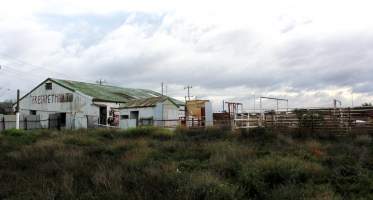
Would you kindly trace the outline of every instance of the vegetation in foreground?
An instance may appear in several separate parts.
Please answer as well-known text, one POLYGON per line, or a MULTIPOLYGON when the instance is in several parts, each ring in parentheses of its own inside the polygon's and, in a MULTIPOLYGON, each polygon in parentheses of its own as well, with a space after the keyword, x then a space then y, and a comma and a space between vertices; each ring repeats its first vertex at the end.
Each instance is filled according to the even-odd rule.
POLYGON ((267 130, 258 129, 248 132, 233 133, 221 129, 191 130, 178 129, 174 132, 164 129, 146 127, 132 130, 101 130, 55 131, 47 130, 23 131, 9 130, 0 134, 0 199, 373 199, 373 145, 372 138, 366 135, 339 137, 338 138, 301 135, 274 134, 267 130))

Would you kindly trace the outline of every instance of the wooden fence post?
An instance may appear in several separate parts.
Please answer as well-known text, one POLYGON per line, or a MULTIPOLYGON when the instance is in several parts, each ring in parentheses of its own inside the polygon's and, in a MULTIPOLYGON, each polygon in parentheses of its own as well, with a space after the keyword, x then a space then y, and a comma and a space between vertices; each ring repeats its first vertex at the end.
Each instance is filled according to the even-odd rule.
POLYGON ((311 132, 313 135, 314 131, 314 114, 312 110, 311 117, 311 132))
POLYGON ((5 117, 2 118, 3 130, 7 129, 6 128, 5 121, 5 117))
POLYGON ((351 127, 352 129, 351 124, 351 109, 349 106, 348 111, 348 130, 347 128, 349 134, 350 132, 351 134, 351 127))

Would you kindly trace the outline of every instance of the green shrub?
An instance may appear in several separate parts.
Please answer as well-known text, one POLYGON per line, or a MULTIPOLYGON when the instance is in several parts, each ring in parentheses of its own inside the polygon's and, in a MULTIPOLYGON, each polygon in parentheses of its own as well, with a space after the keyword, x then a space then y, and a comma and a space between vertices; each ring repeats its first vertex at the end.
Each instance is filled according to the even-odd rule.
POLYGON ((72 136, 65 138, 63 142, 66 144, 81 146, 87 146, 98 145, 99 143, 97 139, 88 136, 84 136, 80 135, 81 136, 75 135, 77 136, 72 136))
POLYGON ((268 192, 266 196, 267 199, 286 200, 310 199, 320 200, 318 199, 333 200, 337 200, 342 199, 340 195, 336 194, 332 187, 329 185, 315 185, 311 183, 309 184, 297 184, 285 185, 281 185, 273 190, 268 192))
POLYGON ((190 179, 187 184, 182 188, 182 192, 185 196, 184 199, 213 199, 211 200, 220 199, 235 199, 235 195, 238 188, 232 184, 223 181, 214 176, 208 172, 198 172, 190 175, 190 179))
POLYGON ((151 127, 141 127, 137 129, 124 130, 110 129, 80 130, 57 130, 10 131, 0 134, 0 199, 151 199, 373 199, 373 158, 373 146, 370 138, 365 136, 357 137, 341 137, 335 140, 320 139, 316 137, 307 137, 300 139, 295 139, 268 129, 256 129, 236 134, 226 130, 212 129, 179 129, 174 132, 167 129, 151 127))
POLYGON ((263 143, 267 143, 272 142, 276 139, 276 133, 275 135, 272 129, 261 127, 256 127, 258 128, 246 129, 240 129, 240 137, 243 139, 251 139, 257 142, 263 143))
POLYGON ((369 135, 359 135, 355 138, 354 142, 358 145, 368 145, 372 143, 372 137, 369 135))
POLYGON ((278 187, 285 185, 300 184, 304 184, 311 180, 317 182, 322 181, 326 172, 323 167, 317 164, 301 160, 294 157, 287 157, 269 156, 264 158, 256 160, 244 166, 240 172, 240 179, 241 191, 246 198, 256 198, 260 199, 265 198, 266 194, 270 191, 278 187))
POLYGON ((82 130, 82 132, 94 137, 95 137, 100 140, 111 140, 115 139, 119 137, 119 132, 121 132, 117 129, 113 129, 99 128, 97 129, 89 130, 89 132, 82 130))
POLYGON ((218 128, 209 127, 207 128, 179 128, 174 131, 176 131, 176 135, 178 135, 179 139, 184 140, 192 140, 196 141, 201 140, 209 140, 226 139, 232 133, 228 131, 227 130, 218 128))
POLYGON ((121 136, 126 137, 138 137, 151 136, 153 132, 157 130, 158 129, 157 127, 149 126, 141 126, 143 127, 130 128, 126 130, 124 130, 120 132, 121 136))
POLYGON ((0 133, 7 136, 12 136, 16 137, 19 136, 23 136, 25 133, 26 132, 22 129, 17 129, 13 128, 15 129, 9 129, 5 130, 2 132, 0 133))
POLYGON ((241 163, 245 162, 249 159, 253 159, 256 158, 256 150, 252 147, 241 144, 233 144, 229 141, 224 141, 220 142, 216 142, 212 143, 206 145, 206 149, 211 155, 209 159, 209 168, 215 172, 220 176, 224 178, 229 179, 233 181, 238 177, 238 173, 241 168, 241 163))
POLYGON ((19 145, 26 145, 31 144, 37 141, 37 139, 41 134, 37 132, 30 132, 22 130, 13 129, 10 129, 6 130, 1 133, 3 136, 3 142, 7 143, 8 145, 16 147, 19 145))
POLYGON ((164 140, 169 140, 173 138, 176 134, 175 132, 169 129, 161 128, 156 128, 158 129, 154 129, 154 130, 151 134, 152 137, 157 139, 164 140))

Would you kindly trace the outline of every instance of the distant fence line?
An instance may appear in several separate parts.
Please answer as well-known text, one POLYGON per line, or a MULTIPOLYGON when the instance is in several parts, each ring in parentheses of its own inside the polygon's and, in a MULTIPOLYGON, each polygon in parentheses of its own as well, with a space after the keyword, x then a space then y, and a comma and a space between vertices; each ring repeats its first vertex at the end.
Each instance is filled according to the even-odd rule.
MULTIPOLYGON (((335 109, 331 108, 325 108, 321 109, 297 109, 287 112, 279 112, 247 113, 231 116, 226 113, 220 113, 222 117, 214 116, 214 121, 208 121, 197 119, 188 119, 184 118, 167 120, 139 119, 138 126, 155 126, 167 128, 185 127, 192 128, 198 128, 211 126, 219 128, 242 129, 247 129, 261 127, 282 131, 297 131, 315 133, 352 134, 366 133, 373 134, 373 108, 339 108, 335 109)), ((28 130, 32 129, 49 128, 58 129, 66 126, 66 119, 64 123, 60 116, 56 115, 49 115, 49 119, 40 119, 40 115, 28 115, 26 116, 20 115, 20 128, 28 130)), ((113 126, 100 124, 97 116, 85 116, 71 119, 75 124, 75 120, 80 122, 84 127, 91 128, 103 127, 108 128, 120 128, 113 126)), ((16 115, 0 115, 0 131, 16 127, 16 115)))
MULTIPOLYGON (((41 127, 41 123, 40 116, 34 115, 22 116, 21 114, 20 119, 20 128, 25 129, 40 129, 41 127)), ((0 131, 2 131, 8 129, 16 128, 16 115, 0 115, 0 131)))
MULTIPOLYGON (((75 128, 75 122, 79 121, 80 123, 84 122, 83 127, 90 128, 95 128, 99 127, 97 124, 98 118, 94 116, 75 117, 71 118, 69 122, 66 121, 66 118, 63 118, 57 115, 51 115, 46 119, 41 119, 40 115, 20 115, 20 120, 19 125, 20 129, 28 130, 45 128, 46 129, 75 128), (70 123, 67 128, 67 123, 70 123)), ((4 130, 16 128, 16 115, 0 115, 0 132, 4 130)))

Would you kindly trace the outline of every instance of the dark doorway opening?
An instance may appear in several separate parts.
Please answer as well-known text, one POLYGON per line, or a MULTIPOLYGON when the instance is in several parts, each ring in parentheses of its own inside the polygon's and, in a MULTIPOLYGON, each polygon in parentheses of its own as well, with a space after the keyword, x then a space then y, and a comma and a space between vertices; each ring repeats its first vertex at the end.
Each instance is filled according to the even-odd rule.
POLYGON ((49 117, 49 125, 48 123, 49 128, 55 128, 57 129, 66 128, 66 113, 56 113, 54 114, 50 114, 49 117))
POLYGON ((59 127, 61 128, 62 127, 66 127, 66 113, 59 113, 59 127))
POLYGON ((100 115, 99 119, 99 123, 102 125, 107 125, 107 107, 100 107, 100 110, 99 117, 100 115))
POLYGON ((200 126, 204 127, 205 125, 206 118, 205 107, 202 107, 201 110, 201 122, 200 126))
POLYGON ((130 119, 136 119, 136 127, 138 127, 139 123, 139 111, 131 111, 130 114, 130 119))

